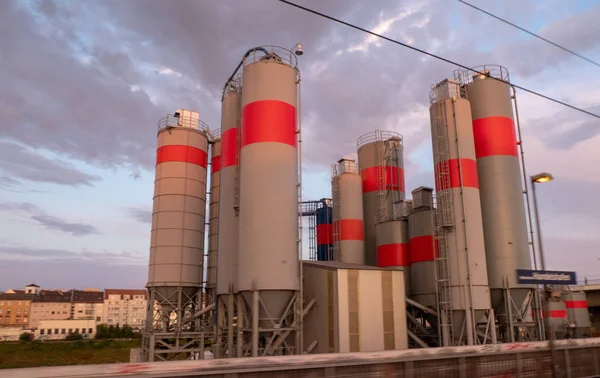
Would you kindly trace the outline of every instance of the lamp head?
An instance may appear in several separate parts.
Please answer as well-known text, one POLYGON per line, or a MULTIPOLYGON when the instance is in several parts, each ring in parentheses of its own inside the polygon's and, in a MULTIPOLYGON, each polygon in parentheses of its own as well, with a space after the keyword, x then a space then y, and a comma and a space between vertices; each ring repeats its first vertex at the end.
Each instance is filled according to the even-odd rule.
POLYGON ((539 174, 538 174, 531 177, 533 183, 544 183, 550 181, 554 179, 552 175, 550 173, 544 172, 539 174))
POLYGON ((295 55, 300 56, 304 55, 303 54, 302 45, 299 43, 297 43, 294 49, 294 51, 295 55))

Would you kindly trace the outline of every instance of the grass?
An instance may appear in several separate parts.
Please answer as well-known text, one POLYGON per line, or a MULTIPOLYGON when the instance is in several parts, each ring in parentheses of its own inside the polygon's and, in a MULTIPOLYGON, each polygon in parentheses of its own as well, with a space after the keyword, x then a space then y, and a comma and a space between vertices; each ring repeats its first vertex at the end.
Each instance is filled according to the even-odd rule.
POLYGON ((87 341, 68 342, 54 341, 44 342, 36 341, 28 343, 12 342, 6 342, 0 343, 0 369, 11 368, 24 368, 29 367, 52 366, 129 362, 131 348, 140 348, 141 340, 116 341, 112 340, 104 340, 100 341, 91 340, 87 341))

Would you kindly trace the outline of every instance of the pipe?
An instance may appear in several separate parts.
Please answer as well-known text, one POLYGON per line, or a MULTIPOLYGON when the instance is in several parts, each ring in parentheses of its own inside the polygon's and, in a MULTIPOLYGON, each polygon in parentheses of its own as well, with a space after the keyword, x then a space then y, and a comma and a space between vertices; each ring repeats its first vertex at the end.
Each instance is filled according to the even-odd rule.
POLYGON ((192 315, 187 318, 186 317, 182 323, 186 323, 197 318, 214 309, 215 305, 216 304, 212 303, 201 310, 192 315))
POLYGON ((422 305, 415 301, 407 297, 405 299, 406 303, 423 311, 435 316, 438 316, 438 313, 435 311, 423 305, 422 305))
POLYGON ((258 357, 259 339, 259 319, 260 293, 257 291, 253 291, 252 294, 252 310, 251 308, 252 314, 252 357, 258 357))
MULTIPOLYGON (((297 80, 297 111, 296 115, 297 119, 298 147, 298 198, 300 206, 302 206, 302 144, 301 121, 301 88, 300 84, 301 80, 301 75, 299 70, 296 66, 297 80)), ((297 254, 299 257, 299 295, 297 308, 302 311, 303 303, 304 299, 303 282, 302 234, 303 229, 302 224, 302 215, 299 213, 298 220, 299 226, 297 248, 297 254)), ((303 313, 299 315, 298 323, 297 336, 296 338, 298 342, 297 354, 302 354, 303 349, 303 318, 304 314, 303 313)))
POLYGON ((222 93, 223 93, 222 98, 222 102, 223 100, 225 91, 227 87, 233 79, 235 75, 242 65, 246 57, 247 57, 254 51, 259 51, 264 52, 267 57, 271 56, 270 55, 270 54, 265 48, 261 47, 256 47, 251 49, 250 49, 243 55, 242 59, 238 65, 224 85, 222 93))

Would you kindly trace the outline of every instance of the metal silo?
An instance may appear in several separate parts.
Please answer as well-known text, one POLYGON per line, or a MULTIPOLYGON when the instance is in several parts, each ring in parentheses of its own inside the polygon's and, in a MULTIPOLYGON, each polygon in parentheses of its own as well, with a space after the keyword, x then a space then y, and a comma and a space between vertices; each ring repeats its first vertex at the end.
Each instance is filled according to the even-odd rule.
POLYGON ((218 216, 220 167, 221 167, 220 156, 221 143, 219 130, 216 138, 211 141, 211 164, 210 187, 209 218, 208 256, 207 258, 206 301, 207 305, 215 302, 216 297, 215 293, 216 285, 217 254, 218 236, 218 226, 219 214, 218 216))
POLYGON ((365 254, 365 265, 377 266, 377 250, 375 224, 385 220, 393 211, 393 204, 397 201, 404 199, 404 189, 403 149, 401 136, 395 132, 378 130, 365 134, 358 138, 357 143, 358 161, 362 183, 364 222, 365 254))
POLYGON ((517 284, 516 269, 531 269, 531 264, 519 160, 508 73, 505 68, 498 66, 486 66, 475 69, 482 74, 477 73, 471 76, 464 74, 461 78, 466 85, 467 93, 471 106, 472 121, 480 192, 489 283, 493 308, 502 327, 502 333, 506 341, 513 341, 515 332, 511 330, 520 319, 517 315, 531 298, 532 286, 517 284))
POLYGON ((192 342, 188 346, 174 345, 166 351, 162 348, 154 348, 164 343, 171 344, 173 335, 185 329, 191 339, 202 339, 194 322, 188 318, 200 308, 201 300, 204 252, 204 241, 208 147, 207 126, 199 120, 198 113, 187 110, 178 110, 174 115, 163 118, 159 122, 151 237, 148 288, 149 293, 147 318, 143 344, 146 359, 152 362, 159 353, 163 358, 170 357, 169 353, 180 353, 194 347, 192 342))
POLYGON ((316 228, 317 250, 317 261, 324 261, 333 260, 333 242, 332 207, 324 201, 321 207, 316 209, 316 228))
MULTIPOLYGON (((445 80, 433 86, 430 93, 430 113, 435 181, 437 197, 436 225, 439 247, 439 256, 437 264, 437 281, 440 316, 451 316, 451 321, 443 327, 444 345, 460 345, 466 342, 469 346, 478 343, 478 325, 487 323, 487 329, 496 325, 491 307, 486 260, 477 170, 470 104, 458 81, 445 80)), ((482 337, 489 338, 488 334, 482 337)))
POLYGON ((364 264, 365 259, 364 248, 364 234, 361 177, 359 176, 357 164, 354 160, 346 159, 341 159, 338 163, 332 166, 333 171, 332 178, 333 213, 333 227, 334 259, 345 263, 360 264, 364 264))
POLYGON ((226 349, 228 357, 234 355, 234 337, 233 320, 235 316, 235 294, 237 294, 238 240, 238 228, 239 220, 238 216, 239 168, 239 137, 241 96, 240 79, 236 78, 227 83, 223 91, 222 101, 219 186, 217 254, 217 284, 216 288, 218 305, 217 310, 217 342, 216 357, 221 357, 226 349))
POLYGON ((435 257, 436 241, 435 234, 432 193, 433 189, 425 187, 420 187, 412 191, 413 203, 413 208, 408 217, 409 240, 409 244, 411 271, 411 298, 423 305, 433 309, 437 308, 436 292, 437 291, 435 257))
POLYGON ((410 265, 409 246, 408 221, 405 216, 400 216, 396 219, 382 222, 376 224, 377 259, 379 267, 396 267, 400 268, 404 271, 405 287, 406 296, 410 294, 410 265))
POLYGON ((563 300, 566 306, 567 312, 567 316, 572 336, 576 338, 587 337, 591 337, 591 328, 590 315, 586 298, 586 293, 582 291, 580 292, 567 292, 562 294, 563 300))
POLYGON ((291 51, 276 47, 261 47, 250 50, 243 58, 240 157, 239 246, 238 287, 248 307, 252 331, 252 355, 265 354, 299 354, 300 334, 296 317, 300 287, 299 272, 299 215, 300 198, 298 138, 298 106, 300 78, 295 55, 291 51), (294 335, 285 343, 273 343, 268 341, 278 329, 287 327, 294 335))

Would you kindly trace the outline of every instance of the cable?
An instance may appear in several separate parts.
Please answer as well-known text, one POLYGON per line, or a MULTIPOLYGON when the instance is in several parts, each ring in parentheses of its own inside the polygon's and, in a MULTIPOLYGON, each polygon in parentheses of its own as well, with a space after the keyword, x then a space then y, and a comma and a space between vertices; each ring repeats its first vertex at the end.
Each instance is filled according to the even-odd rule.
POLYGON ((533 36, 550 44, 562 50, 572 54, 590 63, 600 67, 600 64, 573 51, 532 32, 521 27, 502 18, 484 10, 473 5, 467 2, 462 0, 458 0, 459 2, 488 15, 496 19, 514 27, 533 36))
MULTIPOLYGON (((421 53, 434 58, 459 67, 469 71, 477 73, 481 75, 487 75, 464 65, 415 47, 409 45, 385 36, 368 30, 358 26, 333 17, 300 5, 291 2, 286 0, 277 0, 280 2, 330 20, 377 37, 393 43, 421 53)), ((509 83, 514 87, 522 90, 526 92, 556 103, 591 116, 600 119, 600 115, 588 111, 569 104, 545 95, 526 88, 513 83, 509 83)), ((490 76, 489 78, 501 81, 501 80, 490 76)))

